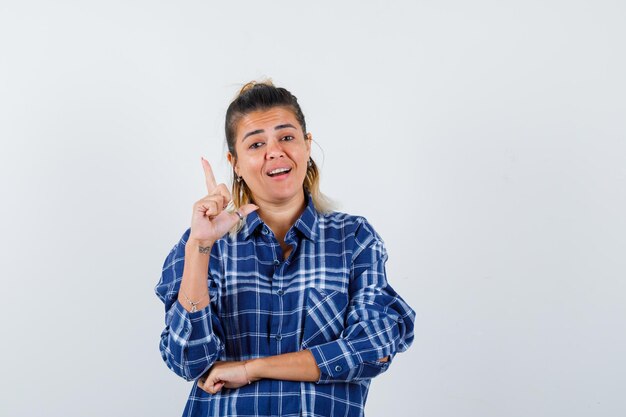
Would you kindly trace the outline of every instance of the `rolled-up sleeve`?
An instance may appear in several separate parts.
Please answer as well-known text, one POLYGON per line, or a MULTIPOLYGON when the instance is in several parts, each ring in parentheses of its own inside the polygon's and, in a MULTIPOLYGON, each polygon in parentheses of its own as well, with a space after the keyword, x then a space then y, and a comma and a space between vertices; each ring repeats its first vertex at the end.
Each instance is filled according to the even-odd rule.
MULTIPOLYGON (((224 348, 222 327, 218 318, 213 312, 215 296, 215 289, 212 280, 207 270, 207 284, 211 301, 207 307, 194 313, 186 311, 178 300, 178 294, 183 273, 185 246, 190 230, 187 230, 181 239, 171 250, 164 263, 161 277, 155 289, 157 295, 165 305, 165 327, 161 334, 160 341, 160 349, 161 355, 167 366, 178 375, 187 380, 195 380, 207 371, 222 353, 224 348)), ((212 252, 210 262, 219 262, 218 258, 212 252)))
POLYGON ((363 218, 355 233, 353 257, 349 289, 349 301, 345 317, 345 327, 338 339, 317 345, 308 347, 315 359, 320 370, 320 378, 318 383, 345 382, 374 377, 387 370, 395 354, 407 350, 413 341, 415 313, 387 282, 385 268, 387 256, 383 241, 363 218), (390 359, 386 362, 379 362, 384 357, 390 359))

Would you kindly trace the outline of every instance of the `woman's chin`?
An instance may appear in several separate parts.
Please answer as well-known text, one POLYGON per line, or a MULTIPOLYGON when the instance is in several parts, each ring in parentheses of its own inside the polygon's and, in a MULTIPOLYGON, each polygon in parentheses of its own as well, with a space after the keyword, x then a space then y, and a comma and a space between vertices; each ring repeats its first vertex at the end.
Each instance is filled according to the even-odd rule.
POLYGON ((267 190, 263 195, 262 200, 266 200, 266 201, 271 203, 278 204, 288 203, 297 198, 304 198, 304 193, 302 187, 297 188, 299 189, 284 189, 274 188, 271 190, 267 190))

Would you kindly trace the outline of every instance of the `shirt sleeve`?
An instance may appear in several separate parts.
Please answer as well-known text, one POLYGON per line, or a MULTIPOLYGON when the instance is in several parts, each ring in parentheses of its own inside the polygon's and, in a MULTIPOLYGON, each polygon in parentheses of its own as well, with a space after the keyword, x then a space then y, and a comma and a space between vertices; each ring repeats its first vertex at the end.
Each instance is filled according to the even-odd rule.
POLYGON ((387 282, 385 268, 387 254, 382 240, 364 218, 355 233, 353 257, 349 289, 349 301, 346 314, 345 327, 338 339, 307 348, 312 352, 320 371, 319 383, 325 383, 354 381, 374 377, 387 370, 396 353, 406 351, 413 341, 415 313, 387 282), (385 362, 377 361, 388 356, 389 360, 385 362))
MULTIPOLYGON (((161 355, 167 366, 178 375, 189 381, 197 379, 208 370, 223 352, 223 332, 221 324, 218 318, 214 313, 215 289, 214 281, 207 271, 207 278, 210 302, 206 308, 193 313, 187 312, 177 299, 183 273, 185 246, 190 232, 189 228, 183 235, 180 241, 171 250, 164 263, 160 280, 155 289, 156 294, 165 306, 165 327, 161 334, 160 341, 160 349, 161 355)), ((215 256, 215 246, 211 253, 210 263, 219 263, 219 257, 215 256)))

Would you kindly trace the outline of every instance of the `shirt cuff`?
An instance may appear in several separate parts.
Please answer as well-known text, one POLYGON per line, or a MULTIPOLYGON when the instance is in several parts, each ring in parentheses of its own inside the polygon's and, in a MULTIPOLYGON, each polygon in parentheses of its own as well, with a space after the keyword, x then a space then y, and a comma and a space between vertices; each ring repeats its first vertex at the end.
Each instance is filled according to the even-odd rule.
POLYGON ((166 315, 166 323, 170 329, 170 333, 177 342, 182 345, 192 346, 198 344, 205 343, 212 335, 211 311, 208 305, 203 309, 192 313, 187 311, 177 299, 174 303, 166 315))
POLYGON ((318 383, 347 379, 351 371, 362 362, 358 359, 358 354, 347 340, 343 339, 336 340, 307 348, 313 355, 320 370, 320 378, 318 383))

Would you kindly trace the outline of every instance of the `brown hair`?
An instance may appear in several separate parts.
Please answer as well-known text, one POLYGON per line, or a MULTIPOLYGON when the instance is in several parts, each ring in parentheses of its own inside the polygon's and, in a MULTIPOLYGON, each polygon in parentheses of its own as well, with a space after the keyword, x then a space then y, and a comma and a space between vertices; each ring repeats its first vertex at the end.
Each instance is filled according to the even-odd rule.
MULTIPOLYGON (((241 118, 253 111, 264 110, 276 107, 283 107, 291 110, 302 128, 306 141, 306 125, 305 118, 296 97, 290 92, 284 88, 274 86, 271 80, 260 82, 253 81, 244 85, 229 106, 226 113, 225 130, 227 146, 234 159, 233 166, 236 161, 237 155, 235 147, 236 139, 236 127, 241 118)), ((332 212, 332 203, 319 189, 319 169, 311 157, 302 188, 310 194, 316 209, 320 212, 332 212)), ((232 196, 235 209, 249 203, 253 202, 251 191, 243 180, 239 181, 233 167, 233 177, 232 196)))

